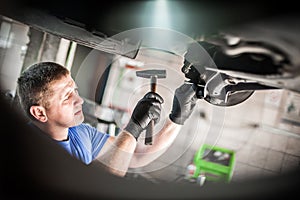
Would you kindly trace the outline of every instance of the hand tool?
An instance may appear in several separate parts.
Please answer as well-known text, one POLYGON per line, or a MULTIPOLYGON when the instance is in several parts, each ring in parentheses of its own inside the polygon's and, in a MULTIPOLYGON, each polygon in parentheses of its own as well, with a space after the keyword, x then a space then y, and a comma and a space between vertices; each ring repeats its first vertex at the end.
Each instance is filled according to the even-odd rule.
MULTIPOLYGON (((166 78, 166 70, 150 69, 152 70, 148 70, 136 71, 136 75, 139 77, 146 78, 150 78, 150 88, 151 92, 156 92, 157 79, 164 78, 166 78)), ((145 144, 148 145, 152 145, 152 138, 154 126, 154 120, 151 120, 150 124, 149 125, 146 130, 145 144)))

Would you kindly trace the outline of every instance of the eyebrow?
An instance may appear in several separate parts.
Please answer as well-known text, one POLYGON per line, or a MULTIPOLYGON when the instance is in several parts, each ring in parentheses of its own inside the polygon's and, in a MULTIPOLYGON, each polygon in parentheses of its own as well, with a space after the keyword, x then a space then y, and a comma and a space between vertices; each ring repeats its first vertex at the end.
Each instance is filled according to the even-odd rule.
POLYGON ((78 88, 75 82, 71 81, 64 87, 63 91, 63 95, 61 97, 63 98, 69 96, 74 90, 78 89, 78 88), (74 88, 73 86, 74 84, 74 88))
POLYGON ((72 93, 73 89, 69 89, 68 91, 64 93, 63 98, 68 96, 72 93))

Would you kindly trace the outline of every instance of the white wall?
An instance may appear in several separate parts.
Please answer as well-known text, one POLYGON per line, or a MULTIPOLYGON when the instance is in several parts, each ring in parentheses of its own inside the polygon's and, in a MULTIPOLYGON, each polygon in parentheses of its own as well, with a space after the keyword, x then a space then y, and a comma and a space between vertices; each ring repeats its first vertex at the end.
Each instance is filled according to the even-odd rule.
POLYGON ((17 79, 20 74, 23 64, 24 58, 26 51, 26 44, 30 41, 27 35, 29 28, 28 26, 7 20, 3 20, 1 24, 0 36, 1 46, 0 74, 1 86, 1 91, 8 91, 6 90, 12 91, 13 95, 14 95, 16 87, 16 83, 17 79))

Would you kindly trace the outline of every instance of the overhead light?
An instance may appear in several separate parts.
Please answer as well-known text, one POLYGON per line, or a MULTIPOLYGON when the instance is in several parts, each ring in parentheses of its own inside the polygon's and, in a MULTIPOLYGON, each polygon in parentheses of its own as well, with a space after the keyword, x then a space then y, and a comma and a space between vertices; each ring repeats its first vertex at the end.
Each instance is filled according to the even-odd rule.
POLYGON ((168 4, 167 0, 158 0, 154 2, 153 19, 152 23, 153 27, 170 28, 171 28, 170 13, 168 9, 168 4))

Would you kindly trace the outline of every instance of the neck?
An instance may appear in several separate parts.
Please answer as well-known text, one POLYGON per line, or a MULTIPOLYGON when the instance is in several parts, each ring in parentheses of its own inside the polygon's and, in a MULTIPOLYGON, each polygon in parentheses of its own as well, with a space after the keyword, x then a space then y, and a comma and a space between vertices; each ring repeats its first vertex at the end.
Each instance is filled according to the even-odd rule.
POLYGON ((68 138, 68 128, 56 126, 50 126, 46 124, 42 124, 37 122, 31 122, 40 129, 47 134, 53 139, 59 141, 67 140, 68 138))

